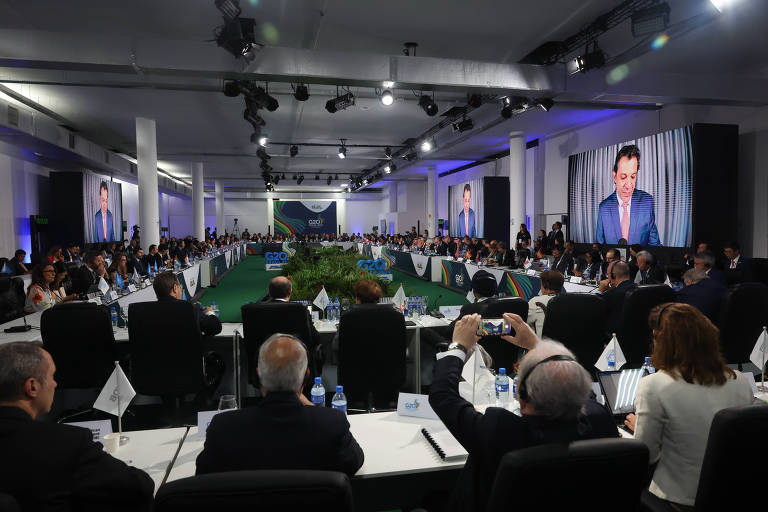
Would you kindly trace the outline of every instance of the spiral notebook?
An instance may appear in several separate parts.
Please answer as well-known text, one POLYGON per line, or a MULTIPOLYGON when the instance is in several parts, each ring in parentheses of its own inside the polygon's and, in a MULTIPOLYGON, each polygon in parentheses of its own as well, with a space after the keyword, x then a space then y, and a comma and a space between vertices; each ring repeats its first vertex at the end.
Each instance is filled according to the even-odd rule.
POLYGON ((451 461, 467 457, 468 453, 464 448, 448 430, 432 431, 428 431, 427 428, 422 428, 421 433, 443 461, 451 461))

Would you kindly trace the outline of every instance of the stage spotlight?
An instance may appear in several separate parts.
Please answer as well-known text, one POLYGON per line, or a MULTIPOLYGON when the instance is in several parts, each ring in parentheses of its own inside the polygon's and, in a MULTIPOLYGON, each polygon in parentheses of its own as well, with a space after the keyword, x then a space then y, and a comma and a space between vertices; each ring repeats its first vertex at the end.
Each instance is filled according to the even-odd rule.
POLYGON ((638 37, 656 34, 663 32, 668 27, 670 16, 670 7, 667 2, 662 2, 641 10, 635 11, 631 17, 631 29, 633 37, 638 37))
POLYGON ((501 110, 501 116, 506 119, 509 119, 512 115, 512 109, 508 106, 506 105, 505 104, 501 110))
POLYGON ((384 151, 385 157, 389 159, 393 158, 392 157, 392 151, 391 147, 386 147, 384 151))
POLYGON ((535 100, 535 104, 541 109, 547 112, 553 107, 554 103, 553 99, 547 98, 540 98, 542 99, 535 100))
POLYGON ((317 181, 319 181, 319 175, 316 174, 315 179, 317 181))
POLYGON ((249 54, 254 48, 259 46, 255 39, 255 20, 251 18, 243 18, 237 17, 227 20, 225 16, 226 23, 218 29, 216 36, 216 41, 217 45, 223 48, 236 58, 240 57, 253 58, 249 54))
POLYGON ((263 147, 259 147, 259 148, 256 153, 256 154, 259 158, 263 160, 267 160, 271 159, 271 156, 267 154, 264 148, 263 147))
POLYGON ((294 92, 294 96, 296 100, 301 101, 307 101, 309 98, 308 87, 305 85, 297 85, 294 92))
POLYGON ((236 97, 240 94, 241 90, 239 85, 237 81, 233 80, 224 80, 223 90, 224 94, 229 97, 236 97))
POLYGON ((355 104, 355 98, 351 92, 326 101, 325 109, 330 113, 334 113, 340 110, 343 110, 355 104))
POLYGON ((331 184, 333 180, 332 181, 332 176, 328 176, 328 178, 326 180, 327 185, 331 185, 331 184))
POLYGON ((369 182, 368 179, 364 179, 363 178, 362 183, 363 186, 368 185, 369 182))
POLYGON ((433 98, 427 95, 422 95, 419 100, 419 106, 424 110, 427 115, 431 117, 437 114, 438 110, 438 107, 433 98))
POLYGON ((274 182, 273 180, 274 185, 275 185, 279 184, 280 178, 281 180, 280 175, 278 175, 274 177, 274 182))
POLYGON ((257 139, 258 145, 262 147, 262 148, 266 147, 266 146, 268 142, 268 135, 264 134, 260 134, 258 138, 257 139))
POLYGON ((304 175, 300 175, 298 178, 297 183, 299 186, 304 180, 304 175))
POLYGON ((260 116, 258 114, 256 110, 251 110, 250 108, 246 108, 243 114, 244 119, 252 125, 256 129, 261 126, 265 125, 264 119, 260 116))
POLYGON ((402 156, 403 159, 407 161, 411 161, 415 160, 418 156, 416 152, 417 151, 412 150, 402 156))
POLYGON ((260 166, 260 168, 263 170, 261 171, 267 172, 271 171, 273 168, 265 161, 261 161, 260 166))
POLYGON ((381 103, 385 106, 390 106, 392 105, 394 101, 394 97, 392 91, 388 89, 386 89, 381 93, 380 98, 381 103))
POLYGON ((474 125, 472 119, 467 117, 463 117, 462 120, 452 123, 452 127, 454 132, 464 132, 473 129, 474 125))
POLYGON ((246 103, 249 109, 254 110, 262 108, 272 112, 279 108, 279 103, 277 99, 268 94, 266 90, 260 86, 256 86, 252 83, 248 82, 241 83, 241 89, 246 99, 246 103))
POLYGON ((482 105, 482 99, 481 95, 477 94, 473 94, 469 96, 468 101, 468 105, 471 107, 476 108, 482 105))
POLYGON ((383 169, 385 174, 390 174, 392 170, 392 164, 388 164, 383 167, 383 169))
POLYGON ((299 178, 298 177, 295 173, 293 176, 294 181, 295 181, 299 178))
POLYGON ((286 178, 285 173, 281 173, 281 179, 285 179, 286 178))
POLYGON ((339 179, 338 175, 337 173, 334 177, 334 180, 338 181, 339 179))
POLYGON ((596 47, 593 50, 583 55, 570 60, 566 64, 566 70, 571 75, 581 72, 581 73, 585 73, 590 70, 602 67, 605 63, 605 53, 600 49, 596 47))
POLYGON ((294 157, 298 154, 299 150, 298 146, 297 145, 293 145, 290 147, 289 154, 290 152, 290 157, 294 157))
POLYGON ((420 146, 420 150, 424 153, 426 153, 434 149, 434 143, 430 140, 428 139, 421 142, 420 146))
POLYGON ((339 146, 338 151, 338 156, 341 160, 346 158, 347 149, 345 145, 345 143, 346 139, 340 139, 341 141, 341 146, 339 146))

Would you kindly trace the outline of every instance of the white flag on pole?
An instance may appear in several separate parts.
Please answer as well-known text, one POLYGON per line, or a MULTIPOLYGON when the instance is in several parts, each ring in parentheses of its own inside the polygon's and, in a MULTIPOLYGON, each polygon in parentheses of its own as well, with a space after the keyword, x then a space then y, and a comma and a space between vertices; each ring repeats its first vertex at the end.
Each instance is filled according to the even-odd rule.
POLYGON ((406 296, 403 287, 402 283, 401 285, 395 294, 393 298, 393 304, 399 308, 400 307, 404 304, 406 300, 406 296))
POLYGON ((471 304, 475 303, 476 298, 472 290, 471 290, 467 293, 466 298, 466 300, 471 304))
POLYGON ((140 277, 135 267, 134 270, 132 277, 134 284, 138 284, 140 281, 140 277))
POLYGON ((531 263, 529 258, 527 256, 524 262, 524 267, 526 270, 530 268, 531 267, 531 263))
POLYGON ((326 290, 325 290, 324 285, 321 290, 316 297, 312 303, 317 306, 321 311, 325 311, 326 306, 330 303, 326 290))
POLYGON ((764 365, 767 360, 768 362, 768 334, 765 327, 763 327, 763 331, 758 338, 749 358, 751 362, 761 369, 761 373, 765 371, 764 365))
POLYGON ((104 278, 103 277, 99 277, 98 289, 102 294, 106 295, 110 288, 108 284, 104 278))
POLYGON ((606 346, 604 350, 595 364, 595 367, 602 371, 612 371, 619 370, 626 362, 626 360, 615 334, 614 334, 610 342, 606 346), (615 365, 612 369, 608 364, 608 359, 612 356, 615 363, 615 365))
POLYGON ((122 417, 131 400, 137 395, 127 377, 122 370, 118 363, 95 402, 93 407, 109 414, 122 417))

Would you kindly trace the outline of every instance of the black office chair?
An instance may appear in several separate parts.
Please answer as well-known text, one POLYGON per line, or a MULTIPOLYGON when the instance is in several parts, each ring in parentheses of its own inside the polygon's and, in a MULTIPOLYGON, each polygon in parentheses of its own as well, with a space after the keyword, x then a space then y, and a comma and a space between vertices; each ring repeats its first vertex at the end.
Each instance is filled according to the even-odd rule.
POLYGON ((43 312, 41 318, 41 331, 44 347, 51 355, 56 365, 56 379, 59 388, 102 388, 114 369, 114 361, 118 359, 109 308, 91 303, 69 303, 57 305, 43 312))
POLYGON ((618 339, 627 362, 625 368, 637 368, 641 366, 646 356, 650 355, 651 351, 650 343, 651 333, 648 323, 650 312, 654 307, 660 304, 676 301, 676 295, 673 289, 665 284, 657 284, 653 285, 643 285, 627 292, 624 302, 621 327, 617 335, 618 339))
POLYGON ((21 512, 21 509, 16 499, 12 496, 8 494, 4 493, 0 493, 0 511, 5 512, 21 512))
POLYGON ((490 511, 509 509, 512 502, 518 510, 548 510, 581 508, 588 509, 604 509, 619 508, 631 510, 639 504, 642 489, 646 481, 649 453, 647 446, 642 441, 626 439, 597 439, 572 442, 568 444, 549 444, 513 451, 502 457, 486 509, 490 511), (552 486, 556 481, 556 491, 552 486))
POLYGON ((370 409, 371 405, 379 409, 392 407, 397 400, 398 392, 405 381, 406 371, 406 330, 404 316, 390 305, 372 304, 353 305, 340 319, 339 328, 339 347, 338 351, 339 363, 337 372, 338 383, 344 386, 344 391, 351 408, 370 409))
POLYGON ((348 475, 339 472, 304 470, 260 470, 205 474, 173 481, 160 487, 155 497, 154 512, 208 512, 212 510, 223 512, 245 511, 254 512, 270 512, 278 510, 301 510, 310 508, 318 510, 332 510, 338 512, 352 512, 354 507, 352 494, 348 475))
POLYGON ((319 354, 309 349, 312 344, 312 335, 307 307, 299 303, 289 302, 261 302, 242 305, 241 310, 244 339, 248 360, 249 381, 254 387, 259 388, 258 375, 256 371, 258 351, 263 342, 275 333, 291 334, 297 337, 308 346, 308 360, 311 376, 320 375, 322 371, 322 360, 319 361, 320 369, 317 368, 319 354))
POLYGON ((745 276, 742 270, 736 269, 724 269, 723 273, 725 277, 727 286, 729 288, 746 281, 745 276))
POLYGON ((752 282, 759 282, 768 285, 768 259, 764 258, 752 258, 752 282))
MULTIPOLYGON (((514 365, 522 356, 522 349, 504 340, 497 336, 488 336, 481 338, 478 342, 492 358, 492 366, 497 372, 499 368, 506 368, 508 374, 512 374, 512 369, 514 365)), ((504 313, 513 313, 519 315, 525 321, 528 315, 528 303, 523 299, 519 297, 510 297, 508 298, 490 299, 483 302, 484 307, 481 313, 483 318, 501 318, 504 313)))
MULTIPOLYGON (((768 444, 756 441, 762 438, 768 430, 768 405, 761 404, 723 409, 716 413, 712 422, 700 474, 694 508, 698 512, 711 512, 727 510, 748 510, 765 501, 761 476, 764 470, 764 462, 768 457, 768 444)), ((649 493, 644 493, 642 501, 642 510, 653 512, 673 512, 672 506, 649 493)))
POLYGON ((195 314, 193 304, 185 301, 159 301, 134 303, 129 305, 129 333, 131 356, 131 383, 138 393, 169 398, 174 397, 181 397, 186 394, 202 392, 204 385, 204 370, 201 332, 198 319, 195 314))
POLYGON ((740 365, 748 361, 751 352, 763 326, 768 325, 768 286, 761 283, 742 283, 728 289, 723 296, 721 305, 719 321, 721 348, 727 363, 740 365))
POLYGON ((17 277, 8 277, 4 276, 0 278, 0 323, 4 323, 24 316, 24 307, 26 298, 24 291, 24 283, 22 279, 17 277))
POLYGON ((605 301, 601 296, 592 294, 571 293, 573 294, 557 295, 548 302, 542 333, 542 337, 549 338, 560 342, 573 352, 577 359, 590 375, 594 375, 595 371, 594 363, 599 359, 607 341, 605 331, 607 308, 605 301))

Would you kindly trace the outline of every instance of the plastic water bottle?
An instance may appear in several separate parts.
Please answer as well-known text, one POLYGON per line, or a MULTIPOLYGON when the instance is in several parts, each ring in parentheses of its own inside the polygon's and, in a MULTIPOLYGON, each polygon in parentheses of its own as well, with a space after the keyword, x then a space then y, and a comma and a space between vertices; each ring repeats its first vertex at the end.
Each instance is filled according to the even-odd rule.
POLYGON ((212 301, 210 306, 212 309, 215 315, 218 316, 220 311, 218 306, 216 305, 215 301, 212 301))
POLYGON ((324 407, 325 405, 325 389, 322 383, 322 377, 315 377, 314 381, 314 385, 311 390, 311 400, 314 405, 324 407))
POLYGON ((611 349, 607 355, 608 372, 609 371, 615 371, 615 351, 611 349))
POLYGON ((409 315, 409 298, 406 298, 404 305, 403 314, 406 319, 408 319, 409 315))
POLYGON ((505 407, 509 402, 509 379, 506 373, 506 368, 499 368, 499 371, 495 379, 496 397, 497 407, 505 407))
POLYGON ((112 325, 115 329, 118 325, 118 315, 116 307, 115 308, 114 306, 110 308, 112 325))
POLYGON ((337 323, 338 322, 340 321, 341 311, 341 305, 340 301, 338 297, 336 297, 334 304, 334 319, 337 323))
POLYGON ((347 400, 345 395, 343 392, 343 385, 336 385, 336 392, 332 399, 332 408, 342 411, 346 416, 347 412, 347 400))
POLYGON ((644 358, 644 362, 640 369, 646 370, 648 374, 654 374, 656 370, 652 365, 650 361, 650 358, 651 357, 647 356, 644 358))
POLYGON ((333 301, 331 300, 330 299, 326 307, 326 320, 330 322, 334 321, 333 320, 333 301))
POLYGON ((512 392, 512 396, 516 396, 517 395, 517 391, 518 377, 516 374, 512 381, 513 385, 512 392))

